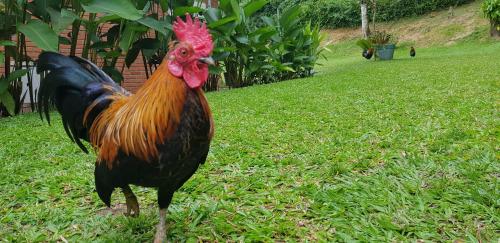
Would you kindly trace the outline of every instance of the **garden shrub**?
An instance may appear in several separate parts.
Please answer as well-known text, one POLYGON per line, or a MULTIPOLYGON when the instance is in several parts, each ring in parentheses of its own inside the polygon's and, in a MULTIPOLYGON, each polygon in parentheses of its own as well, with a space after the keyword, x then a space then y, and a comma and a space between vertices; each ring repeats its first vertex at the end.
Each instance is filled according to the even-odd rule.
POLYGON ((303 21, 301 17, 304 7, 297 5, 284 11, 268 16, 254 14, 267 5, 267 0, 261 0, 242 2, 235 1, 233 5, 227 0, 221 0, 219 9, 209 8, 204 15, 212 32, 217 47, 214 51, 214 59, 220 62, 221 66, 213 72, 222 73, 226 83, 229 87, 235 88, 290 79, 310 76, 314 74, 314 66, 324 48, 320 47, 322 36, 318 25, 313 25, 309 22, 303 21))
POLYGON ((482 10, 485 16, 486 17, 491 20, 493 21, 500 22, 500 0, 485 0, 482 5, 482 10))
POLYGON ((482 5, 482 10, 484 14, 490 21, 491 26, 490 27, 490 35, 493 36, 500 37, 500 0, 485 0, 482 5))

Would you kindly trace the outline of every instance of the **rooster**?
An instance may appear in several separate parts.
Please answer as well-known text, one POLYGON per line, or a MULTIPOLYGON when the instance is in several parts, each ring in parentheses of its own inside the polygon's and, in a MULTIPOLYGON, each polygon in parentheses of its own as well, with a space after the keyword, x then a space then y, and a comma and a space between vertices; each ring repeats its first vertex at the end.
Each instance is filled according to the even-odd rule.
POLYGON ((83 151, 88 152, 81 140, 90 142, 97 154, 94 173, 96 190, 101 200, 110 208, 111 195, 115 188, 121 188, 126 200, 127 210, 126 215, 135 216, 139 215, 139 205, 136 197, 130 188, 129 184, 157 188, 157 192, 160 218, 154 242, 162 242, 166 236, 166 213, 175 191, 185 183, 206 160, 214 130, 212 115, 207 101, 201 88, 208 77, 208 65, 214 62, 210 56, 213 49, 213 42, 205 23, 186 15, 185 22, 178 17, 173 25, 173 30, 177 38, 171 45, 170 51, 154 73, 135 94, 131 94, 118 85, 92 62, 76 57, 67 57, 53 52, 45 52, 40 55, 38 62, 38 72, 50 71, 41 83, 39 91, 39 111, 43 120, 43 113, 50 124, 49 105, 52 101, 61 115, 63 126, 68 135, 83 151))
POLYGON ((370 49, 366 49, 362 52, 362 56, 369 60, 370 59, 372 58, 374 51, 374 49, 372 48, 368 48, 370 49))

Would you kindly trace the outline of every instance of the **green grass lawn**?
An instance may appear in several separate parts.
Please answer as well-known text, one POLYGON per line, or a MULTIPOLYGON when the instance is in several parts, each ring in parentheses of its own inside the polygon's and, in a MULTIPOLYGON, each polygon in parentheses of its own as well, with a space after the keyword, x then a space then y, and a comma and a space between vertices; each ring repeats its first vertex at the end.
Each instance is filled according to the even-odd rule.
MULTIPOLYGON (((431 241, 451 241, 456 240, 498 242, 500 229, 499 138, 500 43, 477 43, 417 50, 417 58, 410 59, 406 48, 398 49, 394 61, 374 62, 362 59, 360 50, 346 44, 336 47, 315 77, 208 94, 216 122, 216 133, 207 163, 178 191, 169 209, 169 239, 175 241, 219 240, 266 241, 282 240, 289 241, 413 241, 420 239, 431 241)), ((56 241, 64 238, 70 241, 111 241, 128 242, 151 241, 157 221, 156 192, 152 189, 133 187, 143 210, 138 218, 96 213, 105 207, 94 190, 93 173, 94 155, 84 155, 66 136, 58 118, 48 127, 35 113, 0 120, 0 239, 7 241, 56 241)), ((113 204, 124 203, 123 195, 117 191, 113 198, 113 204)))

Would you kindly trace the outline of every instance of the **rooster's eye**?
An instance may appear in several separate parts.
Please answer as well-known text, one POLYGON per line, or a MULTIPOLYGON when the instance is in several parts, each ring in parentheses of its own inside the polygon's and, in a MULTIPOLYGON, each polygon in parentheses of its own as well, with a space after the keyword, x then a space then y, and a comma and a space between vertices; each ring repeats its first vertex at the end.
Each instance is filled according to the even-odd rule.
POLYGON ((187 49, 183 48, 179 51, 181 57, 185 57, 189 54, 188 53, 187 49))

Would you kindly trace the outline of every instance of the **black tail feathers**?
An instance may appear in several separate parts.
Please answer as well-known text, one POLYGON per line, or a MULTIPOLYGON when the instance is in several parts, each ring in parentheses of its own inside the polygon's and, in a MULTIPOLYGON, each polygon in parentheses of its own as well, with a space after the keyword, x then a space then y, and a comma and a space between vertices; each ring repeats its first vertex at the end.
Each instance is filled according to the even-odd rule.
POLYGON ((38 93, 38 110, 42 119, 44 114, 50 124, 49 107, 52 101, 62 117, 63 125, 65 130, 68 135, 84 152, 88 152, 84 145, 81 143, 80 139, 88 140, 88 129, 99 113, 107 108, 112 101, 110 98, 112 94, 119 93, 125 95, 129 93, 117 84, 106 74, 95 65, 88 61, 77 57, 68 57, 57 53, 49 52, 43 52, 39 57, 37 64, 37 68, 38 72, 49 71, 45 78, 41 81, 38 93), (93 102, 97 102, 93 109, 89 114, 86 125, 83 122, 83 117, 86 110, 93 102))

